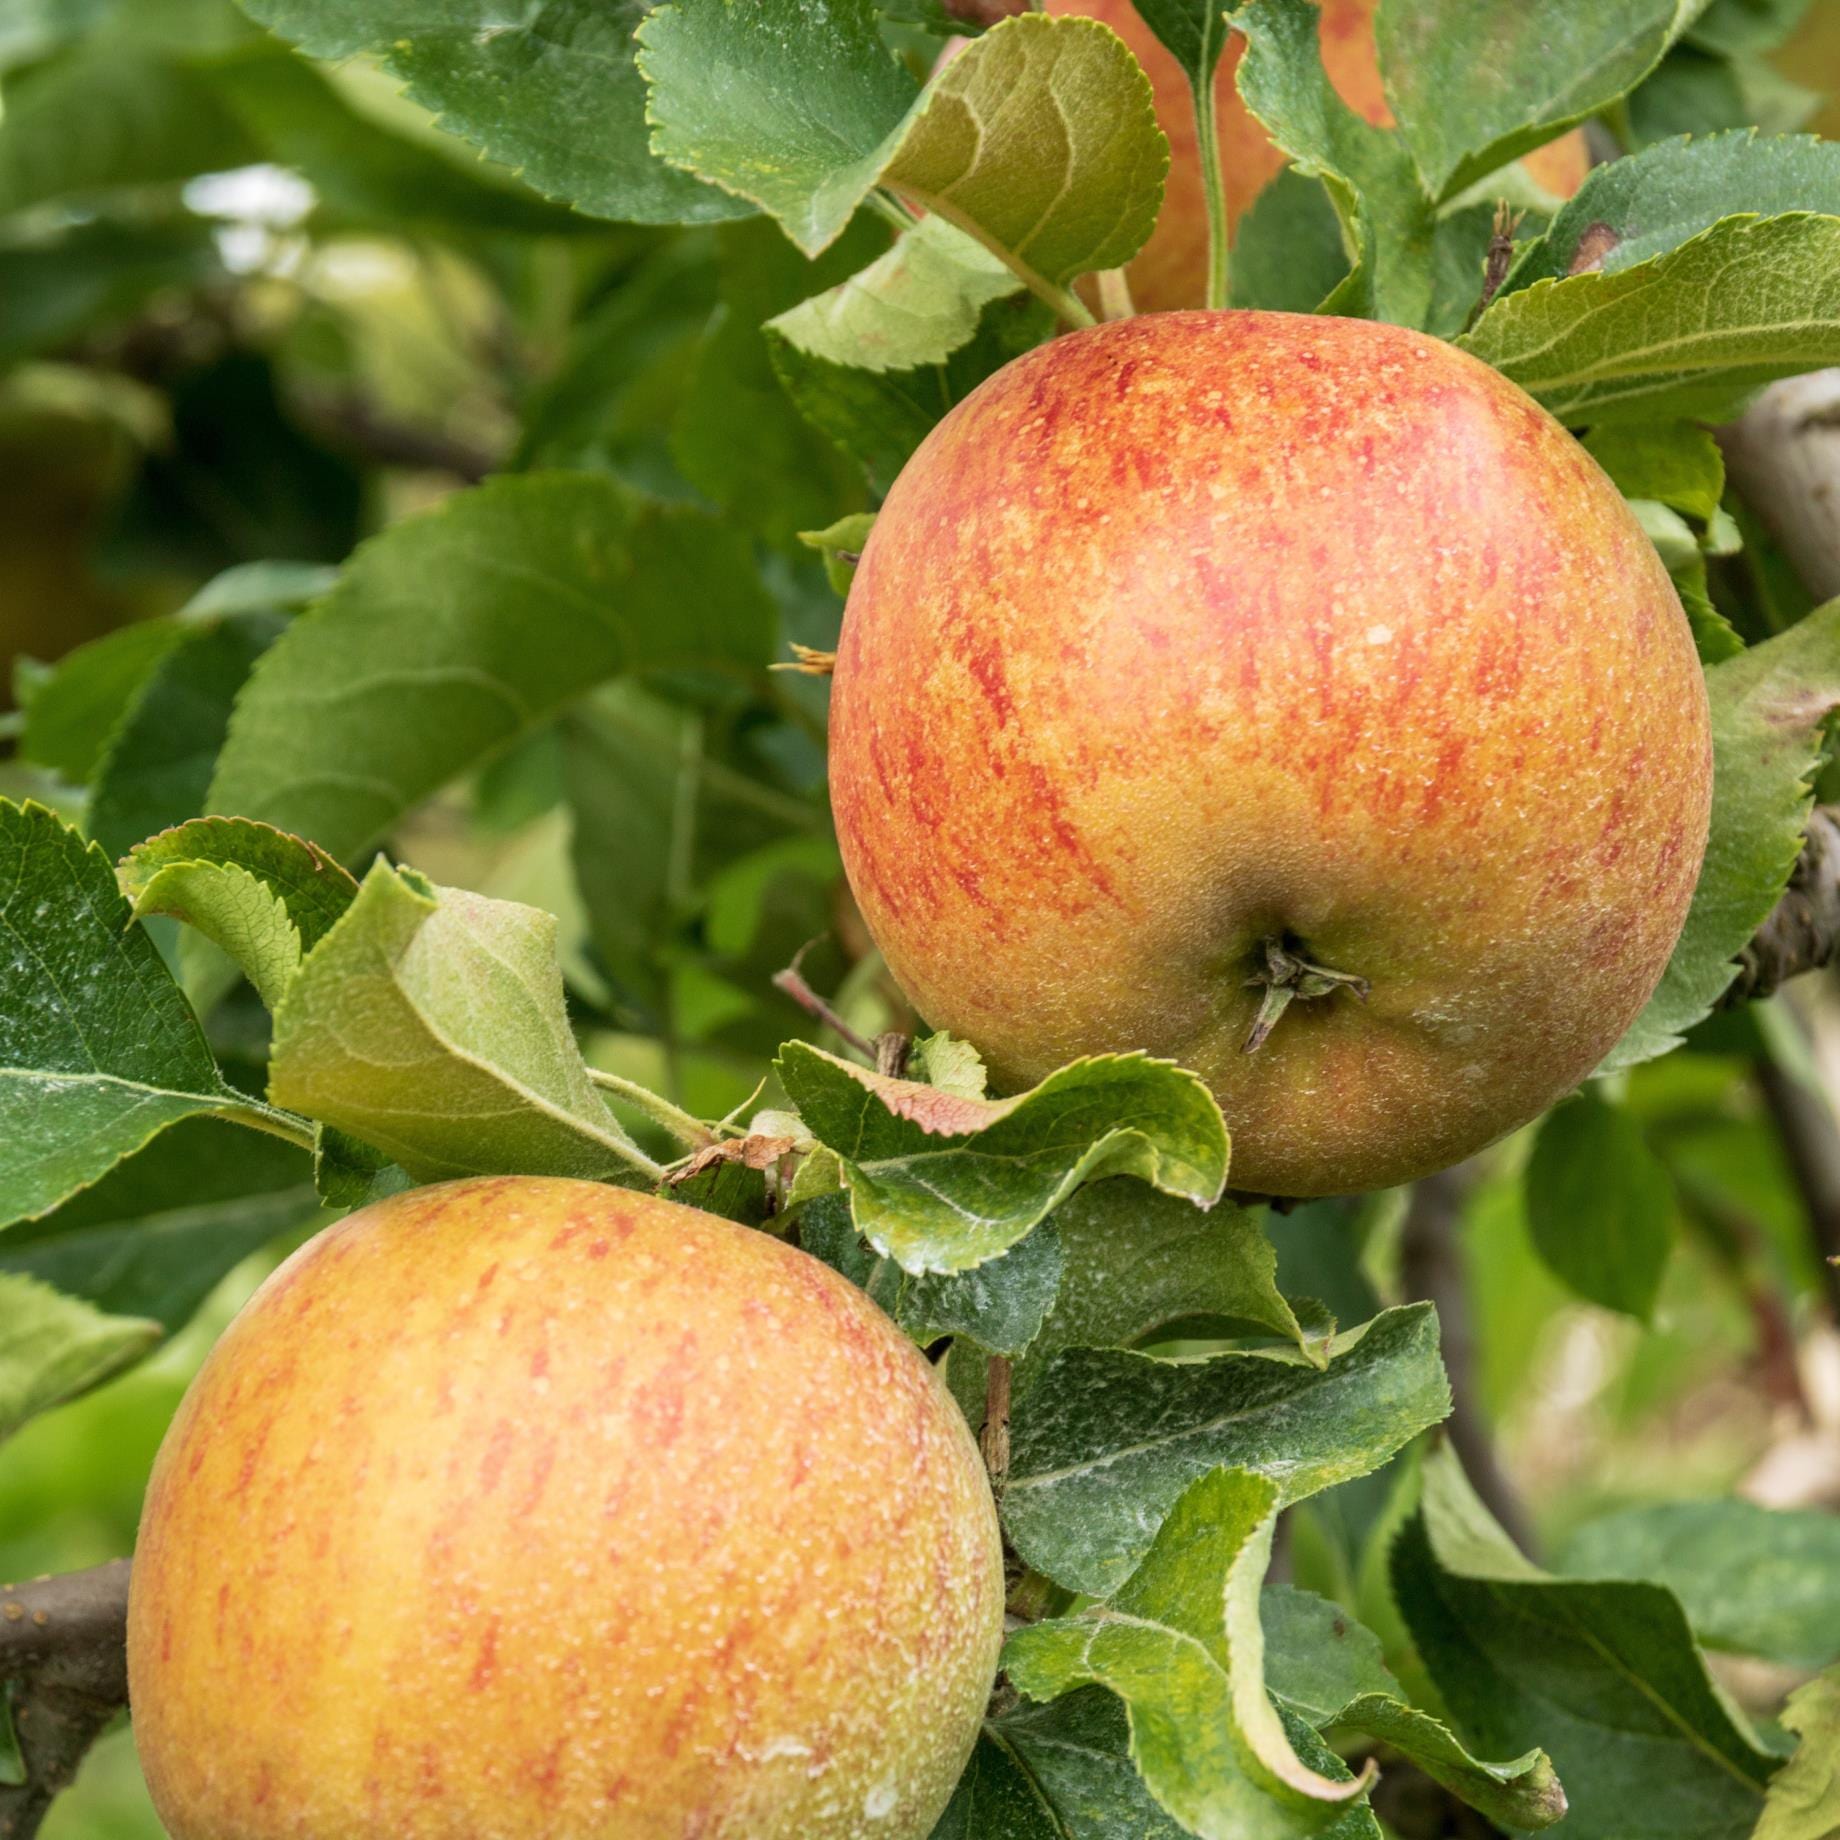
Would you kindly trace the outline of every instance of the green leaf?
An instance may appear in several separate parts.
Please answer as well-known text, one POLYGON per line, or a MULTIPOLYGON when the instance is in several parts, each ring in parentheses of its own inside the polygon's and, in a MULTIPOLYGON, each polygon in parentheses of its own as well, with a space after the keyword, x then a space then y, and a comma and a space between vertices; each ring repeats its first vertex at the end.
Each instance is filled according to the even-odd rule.
POLYGON ((6 1272, 0 1275, 0 1439, 10 1435, 30 1418, 105 1380, 144 1354, 161 1337, 160 1325, 150 1321, 106 1315, 33 1279, 6 1272))
POLYGON ((1655 500, 1705 524, 1717 517, 1724 488, 1724 466, 1721 452, 1709 431, 1688 421, 1616 424, 1589 432, 1583 444, 1626 498, 1655 500))
POLYGON ((0 1236, 0 1271, 33 1277, 112 1316, 151 1318, 169 1334, 181 1329, 223 1276, 266 1243, 314 1218, 317 1202, 308 1155, 295 1145, 210 1118, 180 1121, 83 1192, 35 1222, 19 1224, 0 1236))
POLYGON ((1002 260, 942 217, 929 216, 903 236, 870 266, 831 289, 807 299, 768 321, 768 328, 796 350, 821 362, 877 372, 898 371, 939 364, 976 335, 985 306, 1021 292, 1022 284, 1002 260))
POLYGON ((951 1095, 969 1099, 981 1099, 987 1096, 989 1083, 988 1069, 975 1046, 942 1031, 921 1038, 913 1044, 908 1063, 908 1077, 919 1080, 951 1095))
POLYGON ((1769 381, 1840 361, 1840 217, 1805 214, 1729 217, 1665 255, 1613 272, 1588 272, 1539 282, 1497 298, 1458 344, 1501 371, 1567 424, 1688 416, 1713 421, 1733 415, 1756 388, 1769 381))
POLYGON ((1319 303, 1326 310, 1422 327, 1432 311, 1434 220, 1399 137, 1366 121, 1343 102, 1328 80, 1318 49, 1318 8, 1308 0, 1258 0, 1231 15, 1232 25, 1248 42, 1235 78, 1245 105, 1304 176, 1321 180, 1338 216, 1353 267, 1341 285, 1319 303))
MULTIPOLYGON (((966 1771, 930 1840, 1182 1840, 1187 1832, 1157 1806, 1131 1759, 1129 1726, 1122 1703, 1108 1691, 1097 1687, 1078 1690, 1042 1705, 1023 1703, 987 1722, 966 1771)), ((1337 1840, 1363 1840, 1378 1830, 1368 1829, 1331 1829, 1337 1840)))
POLYGON ((1754 1831, 1753 1840, 1829 1840, 1840 1828, 1840 1669, 1834 1669, 1797 1690, 1788 1700, 1780 1721, 1803 1740, 1792 1757, 1770 1785, 1763 1814, 1754 1831))
POLYGON ((1811 799, 1810 780, 1821 759, 1821 731, 1828 713, 1840 705, 1840 600, 1815 611, 1794 627, 1707 671, 1715 765, 1713 803, 1706 859, 1680 940, 1654 996, 1599 1071, 1607 1072, 1653 1058, 1675 1046, 1686 1029, 1709 1013, 1736 973, 1733 960, 1773 908, 1799 853, 1811 799))
POLYGON ((770 221, 755 219, 720 231, 720 301, 696 352, 687 386, 671 427, 671 452, 686 481, 738 524, 784 546, 803 528, 864 500, 860 482, 827 441, 809 425, 778 383, 763 323, 828 281, 843 282, 853 267, 887 243, 880 223, 863 218, 815 264, 806 260, 770 221))
POLYGON ((197 818, 146 839, 129 852, 117 869, 117 880, 139 915, 162 912, 211 930, 194 912, 178 877, 186 870, 234 870, 263 889, 281 909, 283 919, 296 936, 295 956, 314 947, 343 915, 357 895, 358 883, 320 847, 250 819, 197 818))
POLYGON ((1429 194, 1439 203, 1619 99, 1645 78, 1703 5, 1705 0, 1545 0, 1531 8, 1521 0, 1383 0, 1375 25, 1385 93, 1429 194))
POLYGON ((865 542, 877 515, 871 512, 849 514, 820 530, 798 532, 800 542, 821 555, 830 587, 840 596, 846 596, 865 542))
MULTIPOLYGON (((444 150, 389 131, 351 105, 326 75, 271 41, 215 64, 209 73, 217 94, 274 162, 297 170, 312 185, 317 201, 316 222, 346 228, 372 228, 392 237, 419 230, 456 237, 490 234, 533 236, 580 235, 601 229, 592 220, 540 199, 502 170, 475 159, 470 149, 444 150)), ((645 162, 667 185, 677 177, 645 162)), ((639 158, 645 159, 642 132, 635 131, 639 158)))
POLYGON ((1759 1656, 1793 1667, 1823 1667, 1840 1658, 1840 1519, 1827 1512, 1773 1511, 1740 1499, 1653 1504, 1606 1515, 1577 1528, 1560 1554, 1557 1569, 1574 1577, 1645 1579, 1675 1592, 1699 1641, 1708 1647, 1759 1656))
POLYGON ((1379 1639, 1334 1603, 1288 1586, 1267 1587, 1260 1605, 1266 1640, 1266 1682, 1277 1699, 1315 1727, 1359 1731, 1407 1757, 1435 1781, 1506 1829, 1528 1832, 1549 1826, 1565 1816, 1567 1801, 1547 1757, 1536 1750, 1505 1764, 1474 1759, 1443 1722, 1409 1704, 1383 1660, 1379 1639))
POLYGON ((1349 259, 1336 209, 1324 184, 1289 166, 1261 189, 1235 227, 1230 278, 1230 303, 1233 307, 1311 313, 1342 286, 1349 276, 1349 259))
POLYGON ((947 411, 990 375, 1053 333, 1054 314, 1031 295, 996 300, 982 310, 975 335, 940 364, 883 372, 829 363, 791 345, 774 326, 767 329, 773 362, 783 388, 805 418, 862 468, 873 489, 884 494, 916 448, 947 411))
POLYGON ((759 669, 773 656, 775 620, 742 535, 687 508, 644 507, 610 479, 571 473, 498 478, 388 529, 358 549, 335 589, 266 652, 238 701, 210 794, 211 809, 258 819, 316 842, 337 859, 349 859, 427 796, 608 676, 673 667, 759 669))
POLYGON ((180 1119, 209 1111, 245 1117, 262 1110, 225 1087, 196 1019, 142 927, 135 926, 104 856, 42 807, 0 801, 0 1224, 44 1214, 180 1119))
POLYGON ((648 144, 644 87, 634 66, 633 32, 648 10, 642 0, 551 0, 514 14, 494 0, 243 0, 247 12, 313 57, 337 61, 363 53, 373 55, 425 106, 437 112, 441 126, 472 143, 541 192, 597 216, 644 223, 705 223, 739 215, 744 206, 653 158, 648 144), (589 123, 594 132, 570 132, 565 124, 589 123))
POLYGON ((1060 1302, 1030 1360, 1039 1361, 1058 1349, 1131 1347, 1182 1327, 1242 1332, 1250 1327, 1293 1342, 1319 1366, 1327 1361, 1327 1338, 1309 1337, 1276 1286, 1277 1256, 1266 1234, 1263 1211, 1223 1202, 1205 1211, 1128 1178, 1087 1185, 1056 1210, 1052 1222, 1066 1251, 1067 1273, 1060 1302))
POLYGON ((1148 1547, 1149 1533, 1190 1483, 1215 1467, 1244 1468, 1272 1477, 1285 1504, 1372 1471, 1449 1411, 1449 1391, 1437 1350, 1437 1318, 1428 1304, 1386 1312, 1334 1339, 1325 1369, 1280 1352, 1231 1352, 1196 1361, 1169 1361, 1118 1350, 1063 1350, 1044 1363, 1014 1404, 1010 1469, 1001 1504, 1006 1526, 1025 1561, 1070 1588, 1103 1596, 1129 1575, 1148 1547))
POLYGON ((1674 1197, 1668 1172, 1648 1146, 1638 1123, 1626 1109, 1588 1089, 1549 1113, 1539 1128, 1524 1174, 1526 1215, 1532 1239, 1544 1262, 1581 1298, 1649 1323, 1674 1240, 1674 1197))
POLYGON ((10 214, 56 200, 179 181, 260 161, 264 151, 216 94, 206 76, 165 56, 121 46, 100 46, 57 57, 7 83, 6 112, 0 119, 0 213, 10 214), (106 132, 80 130, 80 123, 106 123, 106 132))
POLYGON ((234 614, 189 629, 178 647, 159 661, 112 734, 98 766, 88 813, 88 832, 109 855, 118 857, 141 839, 193 817, 203 809, 218 754, 227 735, 233 704, 256 661, 285 627, 285 619, 276 612, 234 614))
POLYGON ((379 860, 367 875, 352 905, 303 961, 276 1012, 270 1089, 274 1099, 383 1149, 418 1181, 485 1173, 565 1175, 593 1179, 657 1178, 663 1173, 638 1150, 596 1093, 569 1029, 551 916, 533 908, 430 885, 379 860))
POLYGON ((1571 1801, 1566 1840, 1744 1840, 1762 1812, 1763 1787, 1778 1763, 1745 1729, 1708 1674, 1677 1600, 1657 1584, 1556 1579, 1526 1561, 1489 1517, 1449 1450, 1440 1450, 1424 1466, 1424 1503, 1392 1549, 1394 1591, 1424 1663, 1468 1741, 1483 1751, 1504 1754, 1539 1744, 1549 1753, 1571 1801))
POLYGON ((1556 280, 1584 271, 1615 273, 1658 258, 1704 234, 1737 212, 1764 218, 1802 212, 1840 216, 1840 145, 1810 136, 1764 137, 1750 130, 1672 139, 1594 168, 1575 196, 1556 214, 1545 234, 1525 246, 1503 283, 1503 296, 1543 280, 1556 280))
POLYGON ((49 768, 73 784, 87 785, 105 758, 113 734, 158 666, 188 635, 178 619, 164 618, 133 623, 74 649, 50 669, 50 674, 21 697, 26 716, 19 746, 26 759, 49 768))
POLYGON ((786 1043, 777 1065, 782 1082, 813 1136, 840 1156, 858 1231, 909 1271, 960 1271, 983 1263, 1013 1246, 1084 1182, 1115 1174, 1135 1174, 1164 1192, 1207 1207, 1219 1198, 1227 1176, 1228 1140, 1216 1103, 1198 1079, 1170 1064, 1139 1055, 1095 1057, 1063 1068, 1026 1093, 1003 1100, 967 1099, 918 1082, 886 1078, 797 1041, 786 1043))
POLYGON ((940 67, 921 92, 884 47, 869 0, 768 0, 742 7, 725 0, 678 0, 655 11, 639 30, 640 66, 650 86, 654 149, 664 158, 762 206, 809 255, 834 241, 872 188, 882 184, 950 221, 1005 258, 1030 287, 1051 297, 1078 273, 1123 265, 1149 237, 1161 200, 1169 150, 1154 115, 1148 81, 1115 33, 1091 20, 1031 14, 1006 20, 940 67))
POLYGON ((1127 1703, 1133 1759, 1155 1797, 1185 1828, 1207 1840, 1233 1840, 1250 1831, 1277 1836, 1312 1834, 1327 1826, 1340 1806, 1364 1794, 1370 1779, 1336 1781, 1315 1772, 1299 1759, 1265 1687, 1259 1599, 1279 1503, 1279 1486, 1264 1475, 1217 1469, 1196 1479, 1173 1504, 1140 1563, 1107 1601, 1072 1617, 1044 1621, 1014 1632, 1004 1649, 1003 1666, 1012 1686, 1030 1698, 1046 1701, 1085 1685, 1105 1685, 1127 1703))
POLYGON ((965 1273, 912 1275, 867 1245, 856 1232, 846 1195, 833 1191, 806 1202, 799 1214, 799 1244, 862 1288, 923 1347, 943 1335, 968 1335, 989 1353, 1015 1357, 1036 1340, 1061 1291, 1065 1261, 1061 1241, 1052 1223, 1045 1224, 1002 1256, 965 1273))

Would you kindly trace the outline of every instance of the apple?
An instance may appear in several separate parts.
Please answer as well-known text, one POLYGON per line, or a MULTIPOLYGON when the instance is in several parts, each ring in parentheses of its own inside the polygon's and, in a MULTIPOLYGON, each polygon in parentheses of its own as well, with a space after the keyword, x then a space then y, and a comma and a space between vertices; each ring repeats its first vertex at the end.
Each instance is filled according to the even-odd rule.
MULTIPOLYGON (((1150 78, 1158 119, 1170 141, 1171 161, 1163 207, 1153 234, 1126 271, 1139 312, 1200 306, 1205 298, 1208 228, 1190 86, 1179 64, 1143 22, 1130 0, 1048 0, 1047 11, 1096 18, 1118 32, 1150 78)), ((1232 226, 1288 161, 1239 99, 1234 76, 1245 41, 1232 37, 1216 74, 1216 117, 1229 222, 1232 226)), ((1377 125, 1390 126, 1393 119, 1382 90, 1374 38, 1375 0, 1322 0, 1318 36, 1326 72, 1344 103, 1377 125)), ((1582 130, 1575 130, 1525 156, 1523 163, 1533 181, 1555 196, 1568 198, 1583 181, 1591 162, 1582 130)))
POLYGON ((208 1358, 163 1444, 147 1498, 132 1582, 128 1652, 137 1744, 157 1810, 176 1840, 926 1840, 970 1752, 994 1677, 1003 1624, 1003 1562, 991 1495, 969 1431, 932 1367, 858 1289, 789 1244, 675 1204, 584 1182, 508 1177, 417 1189, 359 1211, 306 1246, 264 1285, 208 1358))
POLYGON ((1688 626, 1666 572, 1624 501, 1577 440, 1499 373, 1430 336, 1390 325, 1309 315, 1189 312, 1140 316, 1060 338, 1013 361, 943 418, 897 478, 854 573, 833 678, 829 784, 846 870, 864 919, 901 988, 930 1025, 969 1039, 1012 1089, 1084 1054, 1143 1049, 1198 1070, 1224 1107, 1237 1189, 1293 1197, 1377 1189, 1446 1167, 1535 1116, 1591 1072, 1653 992, 1679 933, 1705 850, 1712 774, 1707 699, 1688 626))

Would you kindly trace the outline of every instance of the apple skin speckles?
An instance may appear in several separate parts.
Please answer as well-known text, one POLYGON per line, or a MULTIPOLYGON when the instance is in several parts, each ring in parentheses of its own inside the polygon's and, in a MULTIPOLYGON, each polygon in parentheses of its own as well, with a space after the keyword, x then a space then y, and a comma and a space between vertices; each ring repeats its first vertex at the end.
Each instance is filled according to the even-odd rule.
POLYGON ((279 1840, 368 1835, 430 1840, 927 1840, 969 1753, 991 1688, 1002 1633, 1003 1569, 994 1509, 974 1442, 932 1367, 857 1288, 784 1242, 663 1200, 582 1182, 511 1178, 421 1187, 355 1214, 307 1245, 262 1288, 214 1349, 172 1425, 149 1490, 133 1575, 129 1642, 136 1739, 156 1806, 175 1840, 279 1840))
POLYGON ((1183 312, 1141 316, 1057 339, 1002 370, 940 422, 894 485, 853 579, 833 680, 830 787, 847 873, 869 929, 921 1016, 975 1043, 1001 1081, 1018 1088, 1085 1054, 1142 1049, 1183 1062, 1211 1082, 1232 1133, 1235 1188, 1295 1196, 1374 1190, 1447 1166, 1535 1116, 1594 1069, 1655 989, 1680 930, 1706 845, 1712 763, 1705 684, 1672 582, 1621 497, 1577 442, 1519 389, 1456 349, 1412 330, 1322 316, 1183 312), (1258 1053, 1243 1054, 1260 996, 1246 985, 1268 937, 1370 983, 1372 995, 1293 1002, 1258 1053))

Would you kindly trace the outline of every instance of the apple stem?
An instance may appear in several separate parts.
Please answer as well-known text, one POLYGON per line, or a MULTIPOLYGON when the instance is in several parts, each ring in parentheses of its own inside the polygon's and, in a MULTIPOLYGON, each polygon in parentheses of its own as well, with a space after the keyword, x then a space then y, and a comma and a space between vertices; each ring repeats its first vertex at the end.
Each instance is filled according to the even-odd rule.
POLYGON ((1255 1053, 1262 1047, 1291 1003, 1296 999, 1313 1000, 1333 995, 1337 990, 1345 990, 1364 1003, 1372 990, 1367 978, 1329 968, 1306 959, 1281 937, 1268 936, 1260 943, 1265 966, 1245 980, 1245 987, 1264 991, 1254 1025, 1242 1047, 1242 1053, 1255 1053))
POLYGON ((1191 78, 1193 102, 1208 224, 1208 263, 1205 304, 1210 309, 1225 309, 1229 291, 1229 226, 1214 94, 1214 77, 1211 69, 1198 80, 1191 78))

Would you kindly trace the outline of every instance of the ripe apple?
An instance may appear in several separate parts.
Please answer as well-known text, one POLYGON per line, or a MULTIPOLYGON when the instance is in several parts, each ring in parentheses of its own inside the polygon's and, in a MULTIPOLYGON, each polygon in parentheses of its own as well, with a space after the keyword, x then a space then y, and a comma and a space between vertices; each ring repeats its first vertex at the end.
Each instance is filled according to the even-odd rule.
MULTIPOLYGON (((1163 207, 1154 233, 1127 269, 1135 304, 1141 312, 1200 306, 1205 296, 1208 232, 1200 160, 1189 84, 1175 58, 1161 44, 1128 0, 1048 0, 1047 11, 1097 18, 1119 34, 1149 75, 1158 119, 1170 141, 1171 159, 1163 207)), ((1238 97, 1234 74, 1245 41, 1233 37, 1216 71, 1216 116, 1229 223, 1235 224, 1259 192, 1288 162, 1238 97)), ((1393 119, 1382 90, 1374 38, 1375 0, 1322 0, 1318 37, 1329 80, 1349 107, 1377 125, 1391 125, 1393 119)), ((1568 198, 1582 182, 1591 164, 1583 132, 1575 130, 1524 157, 1528 174, 1549 193, 1568 198)))
POLYGON ((859 1290, 786 1243, 668 1202, 577 1181, 518 1178, 421 1188, 360 1211, 309 1244, 265 1285, 212 1352, 166 1438, 147 1499, 132 1584, 128 1649, 137 1741, 154 1802, 175 1840, 918 1840, 926 1840, 969 1754, 994 1676, 1002 1626, 1002 1556, 991 1497, 971 1436, 933 1369, 859 1290))
POLYGON ((976 1044, 1007 1086, 1031 1082, 1080 1055, 1142 1048, 1207 1078, 1230 1124, 1236 1188, 1295 1197, 1383 1188, 1449 1165, 1534 1116, 1592 1071, 1656 987, 1682 924, 1708 835, 1711 759, 1706 691, 1688 627, 1666 572, 1622 498, 1575 439, 1501 375, 1435 338, 1389 325, 1304 315, 1186 312, 1139 316, 1052 341, 999 371, 937 425, 898 478, 870 535, 850 592, 834 676, 829 784, 848 877, 869 929, 920 1015, 976 1044))

